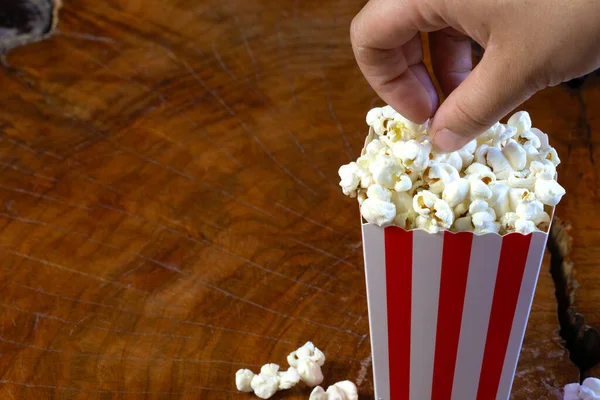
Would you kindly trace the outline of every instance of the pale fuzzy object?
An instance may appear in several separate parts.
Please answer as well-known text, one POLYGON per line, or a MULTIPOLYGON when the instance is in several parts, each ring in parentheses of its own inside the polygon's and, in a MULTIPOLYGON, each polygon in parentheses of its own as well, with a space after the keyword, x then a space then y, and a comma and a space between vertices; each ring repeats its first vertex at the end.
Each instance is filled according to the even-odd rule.
POLYGON ((320 366, 314 361, 308 358, 303 358, 298 360, 297 366, 297 370, 300 376, 302 381, 306 383, 309 387, 313 387, 319 385, 323 380, 323 375, 320 366))
POLYGON ((272 363, 268 363, 270 364, 266 364, 261 367, 260 374, 271 376, 278 376, 278 372, 280 368, 280 366, 276 364, 272 363))
POLYGON ((278 390, 282 390, 289 389, 296 385, 300 380, 300 376, 296 368, 291 367, 286 371, 280 372, 278 373, 279 381, 279 385, 278 390))
POLYGON ((262 399, 267 399, 274 395, 277 391, 279 387, 279 378, 276 376, 265 375, 261 374, 258 374, 253 377, 251 382, 251 386, 256 396, 262 399))
POLYGON ((462 231, 473 231, 474 227, 472 223, 472 218, 469 214, 467 216, 456 219, 454 223, 454 230, 459 232, 462 231))
POLYGON ((501 126, 497 131, 495 136, 493 138, 491 147, 497 148, 501 148, 505 146, 507 142, 517 135, 517 129, 513 127, 509 126, 501 126))
POLYGON ((372 198, 388 202, 390 201, 392 195, 391 191, 377 184, 375 184, 370 186, 367 190, 367 194, 368 198, 372 198))
POLYGON ((482 144, 476 149, 474 154, 476 163, 477 164, 485 165, 486 163, 486 159, 487 153, 491 146, 487 144, 482 144))
POLYGON ((474 153, 477 147, 477 140, 473 140, 459 150, 458 149, 457 154, 461 157, 462 161, 462 169, 466 168, 471 165, 474 159, 474 153))
POLYGON ((519 218, 517 214, 514 212, 508 212, 501 217, 501 226, 504 231, 514 231, 516 222, 519 218))
POLYGON ((442 194, 442 199, 448 203, 450 207, 455 207, 459 204, 465 201, 469 193, 470 185, 468 179, 461 178, 446 184, 442 194))
POLYGON ((346 397, 344 392, 338 387, 334 385, 330 386, 329 386, 326 392, 327 396, 327 400, 346 400, 346 397))
POLYGON ((581 385, 577 383, 573 383, 569 384, 564 387, 564 400, 600 400, 600 379, 590 377, 585 379, 581 385))
POLYGON ((545 149, 550 147, 548 135, 537 128, 531 128, 530 130, 540 141, 540 149, 545 149))
POLYGON ((235 378, 236 386, 237 390, 244 392, 252 392, 253 390, 251 386, 251 382, 255 374, 251 370, 247 369, 241 369, 236 372, 235 378))
POLYGON ((507 158, 506 158, 501 150, 496 148, 490 148, 487 153, 486 159, 488 164, 492 169, 497 179, 506 179, 510 176, 513 171, 513 169, 507 158))
POLYGON ((515 113, 511 116, 507 122, 507 125, 511 126, 516 128, 519 135, 521 132, 530 130, 532 127, 532 122, 529 113, 525 111, 520 111, 515 113))
POLYGON ((524 201, 529 200, 536 196, 527 189, 521 188, 511 188, 509 191, 509 195, 510 207, 512 210, 516 210, 517 206, 524 201))
POLYGON ((465 170, 465 174, 468 175, 473 175, 477 174, 486 175, 493 174, 492 170, 486 165, 477 162, 472 164, 465 170))
POLYGON ((454 213, 456 217, 458 217, 465 216, 469 211, 470 203, 469 203, 465 201, 465 202, 458 204, 454 209, 454 213))
MULTIPOLYGON (((452 208, 443 200, 436 198, 432 205, 425 207, 428 209, 422 208, 426 205, 431 203, 431 199, 429 195, 420 197, 421 201, 417 200, 417 202, 415 210, 419 209, 420 214, 417 218, 416 223, 417 227, 428 231, 434 233, 444 229, 449 229, 454 221, 454 214, 452 208)), ((429 193, 431 192, 423 191, 418 194, 425 192, 429 193)), ((415 199, 419 198, 415 195, 415 199)), ((412 207, 415 207, 414 202, 412 207)))
POLYGON ((322 387, 318 386, 316 386, 312 391, 310 395, 309 400, 328 400, 328 395, 322 387))
POLYGON ((376 139, 374 139, 366 146, 365 150, 366 154, 370 154, 375 155, 379 154, 387 148, 380 140, 376 139))
POLYGON ((324 353, 314 345, 311 341, 307 341, 304 345, 300 347, 296 350, 290 353, 287 357, 288 364, 292 367, 298 368, 298 360, 306 358, 310 359, 316 362, 319 366, 323 365, 326 359, 324 353))
POLYGON ((534 200, 530 201, 524 201, 519 204, 516 208, 516 213, 519 217, 521 219, 532 221, 536 226, 543 223, 549 223, 550 221, 549 215, 544 211, 544 205, 538 200, 534 200))
POLYGON ((413 197, 413 207, 416 212, 420 215, 425 216, 429 215, 433 210, 434 206, 436 202, 439 198, 434 194, 427 190, 423 190, 413 197))
POLYGON ((423 175, 424 182, 429 186, 429 191, 439 196, 443 192, 445 185, 452 182, 460 179, 460 176, 458 172, 452 165, 444 163, 436 163, 431 164, 425 171, 423 175))
POLYGON ((394 185, 394 190, 397 192, 405 192, 411 189, 412 185, 412 181, 410 177, 408 175, 402 174, 399 178, 399 179, 394 185))
POLYGON ((536 149, 541 149, 542 145, 541 141, 538 135, 536 134, 531 130, 527 130, 522 132, 521 132, 517 135, 519 135, 518 140, 523 146, 528 145, 529 145, 536 149))
POLYGON ((565 194, 566 193, 564 188, 554 180, 538 179, 535 183, 534 189, 536 197, 543 203, 550 206, 556 206, 560 201, 565 194))
POLYGON ((361 204, 360 208, 362 216, 370 223, 380 226, 389 226, 396 216, 396 209, 393 203, 387 201, 383 201, 375 198, 368 198, 361 204))
POLYGON ((396 182, 398 178, 404 171, 403 166, 392 157, 385 154, 378 154, 373 162, 369 166, 369 170, 375 182, 376 183, 390 189, 394 188, 396 182))
POLYGON ((545 148, 540 151, 540 157, 543 159, 549 160, 551 162, 556 166, 558 166, 561 162, 555 149, 553 148, 545 148))
POLYGON ((432 161, 434 161, 442 164, 446 164, 450 165, 458 171, 462 170, 463 166, 463 160, 458 152, 454 152, 446 154, 436 154, 432 161))
POLYGON ((533 161, 530 165, 530 170, 534 177, 540 179, 551 180, 556 177, 556 167, 550 161, 546 160, 540 161, 533 161))
POLYGON ((501 216, 511 211, 510 204, 510 200, 509 196, 510 186, 504 181, 497 181, 489 185, 492 195, 488 201, 489 205, 493 208, 497 216, 501 216))
POLYGON ((356 197, 356 191, 363 177, 367 172, 359 166, 356 162, 351 162, 351 163, 341 166, 338 171, 338 175, 340 176, 341 180, 339 184, 342 188, 344 194, 351 197, 356 197))
MULTIPOLYGON (((488 185, 477 176, 471 176, 470 183, 470 196, 472 200, 482 199, 486 200, 492 198, 492 192, 488 185)), ((483 177, 486 178, 488 177, 483 177)))
POLYGON ((474 227, 474 231, 479 234, 488 233, 495 233, 499 232, 500 224, 496 222, 496 215, 494 210, 490 207, 486 201, 482 200, 474 200, 469 207, 469 213, 471 216, 471 221, 474 227))
POLYGON ((566 385, 564 388, 564 395, 563 400, 580 400, 579 393, 580 388, 580 384, 578 383, 573 383, 566 385))
POLYGON ((533 221, 527 220, 520 218, 519 218, 514 222, 514 227, 515 231, 521 233, 525 235, 533 232, 537 230, 536 225, 533 221))
POLYGON ((334 384, 334 386, 335 386, 339 388, 343 391, 346 400, 358 400, 358 390, 355 384, 348 380, 344 380, 346 381, 341 381, 334 384))
POLYGON ((523 148, 519 143, 512 139, 511 138, 502 150, 503 154, 509 162, 513 170, 521 170, 525 168, 527 164, 527 154, 523 148))
POLYGON ((535 183, 535 176, 531 174, 529 170, 524 170, 522 171, 513 171, 510 175, 507 181, 510 186, 514 188, 521 188, 529 190, 533 190, 535 183))
POLYGON ((421 171, 425 169, 429 162, 429 157, 432 147, 428 140, 421 143, 415 140, 410 140, 406 142, 399 142, 395 144, 392 149, 393 155, 400 159, 405 168, 415 171, 421 171))

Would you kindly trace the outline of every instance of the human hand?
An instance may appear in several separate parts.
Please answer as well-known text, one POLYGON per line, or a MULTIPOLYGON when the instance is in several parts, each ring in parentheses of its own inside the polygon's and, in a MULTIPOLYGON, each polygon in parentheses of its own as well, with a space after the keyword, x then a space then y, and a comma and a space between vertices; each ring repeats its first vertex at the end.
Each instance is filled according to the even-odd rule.
POLYGON ((583 75, 600 67, 600 0, 370 0, 352 22, 351 37, 353 48, 359 67, 370 84, 385 102, 410 119, 420 123, 432 116, 431 129, 434 145, 440 151, 453 151, 460 148, 527 99, 537 91, 583 75), (448 98, 438 107, 439 99, 431 79, 424 65, 420 32, 428 32, 433 70, 443 92, 448 98), (470 37, 485 49, 484 56, 478 65, 472 70, 470 37))

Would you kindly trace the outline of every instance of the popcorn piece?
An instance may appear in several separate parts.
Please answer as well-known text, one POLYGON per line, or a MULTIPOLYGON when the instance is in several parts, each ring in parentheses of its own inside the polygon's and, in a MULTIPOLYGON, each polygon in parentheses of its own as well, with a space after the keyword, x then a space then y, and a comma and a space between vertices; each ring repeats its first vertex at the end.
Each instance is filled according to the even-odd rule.
POLYGON ((394 188, 396 182, 403 173, 404 171, 404 167, 392 157, 385 154, 379 154, 369 166, 369 170, 375 182, 376 183, 390 189, 394 188))
POLYGON ((451 227, 454 220, 454 214, 452 209, 445 200, 440 199, 432 193, 424 189, 413 198, 413 208, 419 215, 416 220, 416 224, 418 228, 424 229, 432 233, 435 233, 442 229, 448 229, 451 227))
POLYGON ((401 227, 410 229, 408 221, 410 219, 414 221, 417 215, 412 206, 412 197, 408 193, 404 192, 393 192, 391 200, 396 208, 396 216, 394 219, 394 224, 401 227))
POLYGON ((352 197, 356 197, 356 191, 362 179, 366 174, 366 173, 356 162, 352 162, 339 168, 338 173, 341 179, 339 184, 342 188, 344 194, 352 197))
POLYGON ((476 150, 474 154, 476 163, 483 165, 487 164, 486 163, 486 159, 487 153, 491 146, 487 144, 481 144, 476 150))
POLYGON ((344 392, 338 387, 334 385, 333 386, 329 386, 326 392, 328 400, 346 400, 346 397, 344 392))
POLYGON ((513 169, 507 158, 503 154, 502 150, 495 148, 490 148, 487 153, 486 159, 488 164, 492 169, 497 179, 506 179, 510 176, 513 171, 513 169))
POLYGON ((515 231, 521 233, 525 235, 533 232, 536 230, 536 226, 534 222, 532 221, 526 220, 522 218, 517 218, 514 225, 515 229, 515 231))
POLYGON ((542 149, 540 152, 540 157, 543 159, 548 160, 554 164, 556 166, 558 166, 561 162, 555 149, 550 147, 549 147, 542 149))
POLYGON ((310 395, 309 400, 328 400, 328 395, 321 386, 316 386, 313 390, 310 395))
POLYGON ((544 211, 544 207, 542 203, 538 200, 533 199, 528 201, 526 200, 517 205, 516 209, 516 213, 519 217, 519 218, 531 221, 536 225, 550 222, 549 215, 544 211))
POLYGON ((323 365, 325 361, 325 357, 324 353, 320 350, 310 341, 309 341, 295 351, 291 352, 287 357, 288 364, 292 367, 298 368, 298 362, 302 359, 307 358, 312 360, 316 362, 319 366, 323 365))
POLYGON ((459 204, 465 201, 470 189, 469 180, 461 178, 446 184, 442 194, 442 199, 448 203, 450 207, 455 207, 459 204))
POLYGON ((561 200, 565 193, 565 189, 559 184, 554 180, 538 179, 535 183, 535 195, 541 202, 550 206, 556 206, 561 200))
POLYGON ((370 186, 367 190, 367 194, 368 198, 372 198, 388 202, 390 201, 392 195, 391 191, 377 184, 375 184, 370 186))
POLYGON ((548 135, 537 128, 531 128, 530 130, 540 141, 540 147, 541 149, 545 149, 550 147, 549 142, 548 135))
POLYGON ((489 204, 494 210, 497 216, 501 216, 506 214, 511 210, 510 205, 510 200, 509 196, 510 186, 504 181, 497 181, 492 183, 491 183, 489 187, 492 193, 492 195, 488 202, 489 204))
POLYGON ((519 217, 518 216, 515 212, 508 212, 501 217, 501 226, 504 231, 507 232, 515 231, 515 226, 516 222, 519 217))
POLYGON ((270 363, 271 364, 266 364, 261 367, 260 374, 262 374, 268 376, 278 376, 278 372, 280 367, 276 364, 270 363))
POLYGON ((490 233, 495 233, 499 232, 500 224, 496 222, 496 216, 494 210, 490 208, 487 202, 483 200, 474 200, 469 209, 471 216, 472 223, 474 227, 474 232, 479 234, 490 233))
POLYGON ((448 164, 438 163, 433 163, 423 172, 423 179, 429 188, 428 190, 437 195, 441 194, 446 184, 460 179, 458 171, 452 166, 448 164))
POLYGON ((274 395, 279 387, 279 379, 277 376, 273 376, 261 374, 258 374, 253 377, 251 381, 251 386, 256 396, 262 399, 267 399, 274 395))
POLYGON ((510 187, 517 188, 521 188, 531 190, 533 190, 535 182, 535 176, 531 174, 529 170, 526 169, 522 171, 514 171, 509 175, 508 179, 508 183, 510 187))
POLYGON ((511 167, 515 170, 521 170, 525 168, 527 164, 527 154, 520 144, 511 138, 502 150, 503 154, 510 163, 511 167))
MULTIPOLYGON (((473 140, 459 150, 458 149, 457 154, 461 157, 462 161, 462 167, 465 168, 469 166, 473 162, 474 158, 474 153, 477 147, 477 140, 473 140)), ((463 168, 459 169, 460 170, 463 168)))
POLYGON ((564 400, 600 400, 600 380, 596 378, 590 378, 585 379, 581 385, 577 383, 573 383, 569 384, 564 387, 564 400))
POLYGON ((513 138, 517 133, 517 129, 514 127, 501 125, 496 132, 496 134, 493 138, 492 143, 492 147, 497 148, 501 148, 505 146, 509 140, 513 138))
POLYGON ((516 128, 519 134, 524 131, 529 131, 532 127, 532 122, 529 114, 525 111, 520 111, 515 113, 511 116, 507 122, 507 125, 511 126, 516 128))
POLYGON ((255 374, 248 369, 241 369, 236 372, 235 381, 237 390, 244 392, 252 392, 253 390, 251 386, 251 382, 255 374))
POLYGON ((405 167, 413 171, 422 171, 426 168, 429 161, 429 157, 432 147, 430 141, 425 141, 421 143, 415 140, 410 140, 405 142, 399 142, 395 144, 392 149, 394 155, 400 159, 405 167))
POLYGON ((298 360, 297 366, 297 370, 299 374, 302 381, 306 383, 309 387, 313 387, 319 385, 323 380, 323 375, 320 366, 314 361, 309 358, 302 358, 298 360))
POLYGON ((381 226, 389 226, 396 216, 396 209, 393 203, 387 201, 383 201, 375 198, 367 198, 362 204, 360 208, 362 216, 369 222, 381 226))
POLYGON ((455 220, 454 225, 454 230, 458 232, 463 231, 473 231, 474 227, 472 223, 472 218, 469 214, 468 216, 462 217, 455 220))
POLYGON ((333 385, 339 388, 343 391, 346 400, 358 400, 358 391, 356 385, 352 382, 348 380, 338 382, 333 385))
POLYGON ((295 367, 291 367, 286 371, 280 372, 278 373, 279 381, 279 386, 278 390, 290 389, 297 384, 300 380, 300 376, 298 372, 295 367))

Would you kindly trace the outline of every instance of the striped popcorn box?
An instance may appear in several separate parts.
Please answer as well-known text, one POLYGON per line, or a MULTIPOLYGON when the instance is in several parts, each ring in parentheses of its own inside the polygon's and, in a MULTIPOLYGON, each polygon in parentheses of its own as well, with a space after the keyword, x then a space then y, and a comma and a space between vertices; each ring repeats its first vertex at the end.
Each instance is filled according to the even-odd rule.
POLYGON ((547 237, 546 232, 537 232, 527 235, 512 233, 507 235, 441 232, 434 235, 421 230, 407 231, 398 227, 383 228, 364 222, 362 226, 376 400, 507 400, 509 396, 536 285, 547 237))

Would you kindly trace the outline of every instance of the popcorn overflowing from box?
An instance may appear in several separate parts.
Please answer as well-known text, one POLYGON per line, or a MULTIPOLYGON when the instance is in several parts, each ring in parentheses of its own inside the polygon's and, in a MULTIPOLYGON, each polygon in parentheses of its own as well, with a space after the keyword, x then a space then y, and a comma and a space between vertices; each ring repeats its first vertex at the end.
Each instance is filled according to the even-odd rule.
POLYGON ((511 116, 507 124, 497 123, 457 152, 442 155, 433 149, 427 123, 420 125, 409 121, 390 107, 372 109, 366 116, 369 132, 360 158, 338 169, 344 194, 358 199, 361 211, 375 394, 377 400, 419 400, 438 399, 457 400, 508 399, 535 288, 554 208, 566 192, 557 181, 556 167, 560 162, 545 133, 533 127, 528 112, 519 112, 511 116))
POLYGON ((479 234, 519 232, 525 234, 538 230, 547 231, 550 221, 549 213, 566 192, 556 181, 556 167, 560 162, 556 152, 549 144, 547 135, 532 126, 529 114, 523 111, 514 114, 506 124, 497 123, 459 151, 448 154, 437 153, 433 150, 427 126, 412 123, 388 106, 371 110, 367 115, 367 122, 371 130, 361 156, 355 161, 339 168, 340 184, 345 195, 358 198, 362 215, 367 222, 382 226, 394 225, 407 229, 419 228, 434 233, 442 230, 461 231, 472 231, 479 234))

